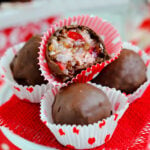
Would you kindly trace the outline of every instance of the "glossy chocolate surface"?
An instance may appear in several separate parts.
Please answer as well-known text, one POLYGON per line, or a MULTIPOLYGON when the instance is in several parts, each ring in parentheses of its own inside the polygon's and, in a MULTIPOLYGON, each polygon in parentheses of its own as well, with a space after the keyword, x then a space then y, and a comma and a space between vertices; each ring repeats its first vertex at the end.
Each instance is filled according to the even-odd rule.
POLYGON ((54 123, 59 124, 67 124, 86 125, 91 124, 110 116, 111 114, 111 104, 108 99, 108 98, 105 93, 101 90, 89 84, 83 83, 75 83, 65 87, 61 88, 58 94, 56 95, 54 105, 53 103, 53 108, 52 112, 54 123))
POLYGON ((120 90, 128 94, 132 93, 138 88, 147 80, 146 73, 146 67, 143 60, 142 59, 137 53, 131 50, 125 49, 123 49, 118 59, 117 59, 113 62, 104 68, 96 78, 92 80, 92 82, 113 88, 115 88, 118 90, 120 90))
POLYGON ((41 72, 39 71, 38 58, 39 54, 38 56, 39 49, 38 47, 40 46, 41 36, 39 35, 35 35, 37 36, 33 36, 29 41, 28 40, 25 44, 14 58, 10 66, 13 74, 13 76, 17 83, 22 85, 26 85, 30 86, 30 85, 34 86, 35 85, 40 85, 48 82, 43 79, 45 78, 41 76, 41 72))

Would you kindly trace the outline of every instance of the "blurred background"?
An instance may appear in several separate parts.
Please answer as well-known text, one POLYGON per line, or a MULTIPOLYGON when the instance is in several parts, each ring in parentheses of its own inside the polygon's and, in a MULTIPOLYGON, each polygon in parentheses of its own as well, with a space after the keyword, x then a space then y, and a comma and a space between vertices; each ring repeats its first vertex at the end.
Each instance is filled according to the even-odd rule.
POLYGON ((9 47, 20 42, 28 40, 33 34, 41 33, 45 31, 50 25, 58 19, 65 17, 72 16, 80 14, 88 14, 95 15, 99 16, 112 23, 118 30, 123 40, 127 40, 133 43, 138 45, 142 48, 149 54, 150 48, 150 0, 0 0, 0 56, 2 56, 5 50, 9 47))

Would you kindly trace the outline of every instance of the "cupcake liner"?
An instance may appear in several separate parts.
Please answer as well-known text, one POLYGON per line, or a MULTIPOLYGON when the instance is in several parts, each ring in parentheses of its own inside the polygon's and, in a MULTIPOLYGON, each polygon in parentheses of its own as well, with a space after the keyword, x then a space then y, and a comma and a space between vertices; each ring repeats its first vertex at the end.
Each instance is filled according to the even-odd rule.
POLYGON ((41 99, 41 98, 44 94, 48 88, 52 88, 52 85, 45 84, 33 86, 24 86, 20 85, 14 80, 13 75, 10 68, 10 64, 12 61, 17 52, 22 48, 25 43, 21 43, 17 45, 16 45, 13 47, 8 49, 5 54, 2 58, 0 62, 0 73, 3 78, 9 85, 15 94, 21 99, 25 99, 33 103, 39 103, 41 99))
POLYGON ((134 102, 137 98, 141 97, 144 92, 148 86, 149 84, 150 86, 150 57, 142 50, 138 47, 133 45, 134 44, 132 44, 128 42, 123 42, 123 48, 129 49, 132 50, 140 55, 144 62, 147 68, 147 72, 146 73, 147 77, 147 81, 138 88, 134 93, 127 95, 129 102, 130 103, 134 102))
POLYGON ((80 126, 82 125, 69 125, 63 124, 65 125, 57 125, 53 123, 52 114, 52 105, 54 101, 54 98, 60 87, 60 86, 54 88, 49 90, 43 97, 42 101, 41 102, 41 119, 46 125, 54 135, 57 140, 63 145, 67 147, 78 149, 86 149, 93 148, 99 146, 103 144, 109 140, 113 134, 114 131, 117 126, 119 120, 122 116, 126 110, 128 108, 129 104, 127 100, 127 97, 119 91, 114 90, 116 89, 111 89, 107 87, 103 87, 99 85, 93 84, 92 85, 100 89, 105 92, 105 93, 108 97, 112 105, 112 109, 113 115, 102 120, 103 121, 98 121, 97 123, 86 125, 80 126))
POLYGON ((100 36, 103 40, 105 45, 106 50, 111 57, 111 59, 100 64, 97 64, 83 71, 79 74, 73 79, 71 80, 74 82, 87 82, 91 80, 95 74, 101 71, 104 67, 105 66, 117 58, 120 52, 122 44, 120 36, 116 29, 109 23, 98 17, 97 16, 91 17, 87 15, 85 16, 78 16, 70 17, 67 19, 61 20, 57 23, 56 23, 46 32, 42 38, 42 41, 40 46, 39 59, 40 71, 41 69, 42 74, 45 78, 47 80, 54 85, 61 85, 62 83, 55 78, 48 67, 45 57, 46 49, 47 42, 51 35, 59 28, 66 25, 83 25, 88 27, 95 31, 99 37, 100 36))

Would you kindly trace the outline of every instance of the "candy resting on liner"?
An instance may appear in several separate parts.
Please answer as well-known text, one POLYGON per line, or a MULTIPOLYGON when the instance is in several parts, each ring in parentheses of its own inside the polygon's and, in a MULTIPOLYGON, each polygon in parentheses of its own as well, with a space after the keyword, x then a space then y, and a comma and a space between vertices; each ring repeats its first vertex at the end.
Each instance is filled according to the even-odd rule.
POLYGON ((94 123, 98 121, 106 118, 110 116, 112 112, 111 109, 112 108, 111 104, 106 95, 103 91, 89 84, 83 83, 76 83, 69 85, 66 87, 61 88, 59 92, 56 95, 52 110, 52 114, 54 122, 54 123, 59 124, 69 124, 74 125, 72 124, 81 125, 87 124, 86 125, 94 123))
POLYGON ((54 88, 47 91, 44 96, 41 102, 41 119, 54 135, 57 140, 63 145, 69 147, 70 145, 76 149, 82 149, 93 148, 101 145, 108 141, 111 137, 116 127, 117 127, 118 121, 122 116, 128 107, 127 97, 119 91, 114 90, 116 89, 111 89, 107 87, 103 87, 94 84, 90 85, 87 83, 75 83, 66 87, 62 87, 58 86, 54 88), (75 94, 75 89, 78 89, 76 93, 75 94), (64 113, 62 117, 61 113, 64 113), (60 97, 62 95, 65 97, 60 97))
POLYGON ((126 93, 127 94, 128 94, 129 101, 130 103, 142 95, 146 88, 150 83, 150 59, 148 55, 138 47, 131 44, 132 43, 124 42, 123 45, 123 49, 119 57, 113 62, 107 66, 101 71, 97 77, 92 80, 92 82, 113 88, 117 88, 116 89, 126 93))
POLYGON ((14 46, 8 49, 0 61, 0 71, 1 77, 3 77, 9 85, 15 94, 21 99, 26 99, 34 103, 39 103, 44 93, 46 92, 47 88, 51 88, 52 86, 53 85, 48 85, 47 83, 41 75, 38 64, 37 65, 38 59, 37 60, 38 54, 38 49, 40 40, 40 36, 35 36, 30 39, 30 40, 25 43, 21 43, 14 46))
POLYGON ((42 73, 46 80, 48 80, 50 84, 57 85, 67 84, 71 82, 75 82, 84 83, 89 81, 108 64, 117 58, 120 52, 122 43, 120 36, 117 31, 111 24, 96 16, 92 17, 88 16, 75 16, 71 18, 61 20, 57 22, 49 28, 42 38, 39 55, 39 61, 40 69, 42 73))
POLYGON ((109 59, 109 57, 105 49, 104 43, 103 42, 100 38, 94 31, 89 28, 85 26, 77 25, 72 25, 70 26, 65 26, 60 29, 56 30, 53 35, 52 35, 48 41, 48 44, 46 52, 46 57, 48 64, 49 67, 53 75, 54 75, 60 79, 64 82, 68 80, 70 80, 82 71, 98 63, 101 63, 109 59))
POLYGON ((45 81, 43 76, 41 76, 41 73, 39 69, 38 60, 38 51, 39 51, 38 47, 40 46, 41 37, 40 35, 36 35, 29 39, 26 43, 15 56, 12 61, 10 67, 11 65, 11 71, 12 69, 13 76, 15 80, 18 84, 30 86, 31 84, 32 86, 37 85, 45 84, 48 82, 46 81, 45 81))
POLYGON ((117 88, 116 89, 126 93, 129 94, 134 92, 138 88, 147 80, 146 75, 146 67, 143 60, 142 59, 139 55, 139 54, 131 50, 126 49, 122 49, 121 53, 118 58, 113 62, 104 68, 101 72, 96 78, 92 80, 92 82, 113 88, 117 88))

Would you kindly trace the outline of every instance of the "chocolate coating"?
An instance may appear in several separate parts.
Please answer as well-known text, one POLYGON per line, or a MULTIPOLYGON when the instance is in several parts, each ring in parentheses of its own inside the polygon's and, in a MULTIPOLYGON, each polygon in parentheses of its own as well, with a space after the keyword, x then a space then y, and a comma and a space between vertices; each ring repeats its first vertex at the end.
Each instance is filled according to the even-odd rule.
POLYGON ((29 41, 28 40, 25 44, 17 54, 14 58, 10 65, 13 75, 14 78, 18 84, 30 86, 30 85, 34 86, 35 85, 39 85, 47 83, 48 82, 43 80, 45 79, 41 76, 41 72, 39 71, 38 58, 38 53, 39 49, 37 48, 40 46, 41 36, 39 35, 35 35, 37 36, 33 36, 29 41))
POLYGON ((56 30, 54 34, 51 37, 48 42, 46 53, 46 58, 50 69, 52 74, 60 80, 60 81, 65 82, 72 79, 74 77, 82 71, 91 66, 97 63, 100 63, 108 59, 109 59, 109 57, 105 49, 103 42, 100 38, 94 31, 89 28, 84 26, 75 25, 73 26, 64 26, 63 28, 56 30))
POLYGON ((111 114, 111 104, 108 99, 108 98, 105 93, 101 90, 89 84, 83 83, 75 83, 65 87, 61 88, 58 94, 56 95, 55 100, 52 107, 52 114, 54 122, 54 123, 59 124, 67 124, 74 125, 72 124, 81 125, 86 125, 91 124, 110 116, 111 114))
POLYGON ((132 93, 141 85, 147 80, 146 73, 146 67, 141 57, 135 52, 131 50, 125 49, 123 49, 118 59, 117 59, 113 62, 104 68, 96 78, 92 80, 92 82, 113 88, 117 88, 116 89, 126 93, 128 94, 132 93))

